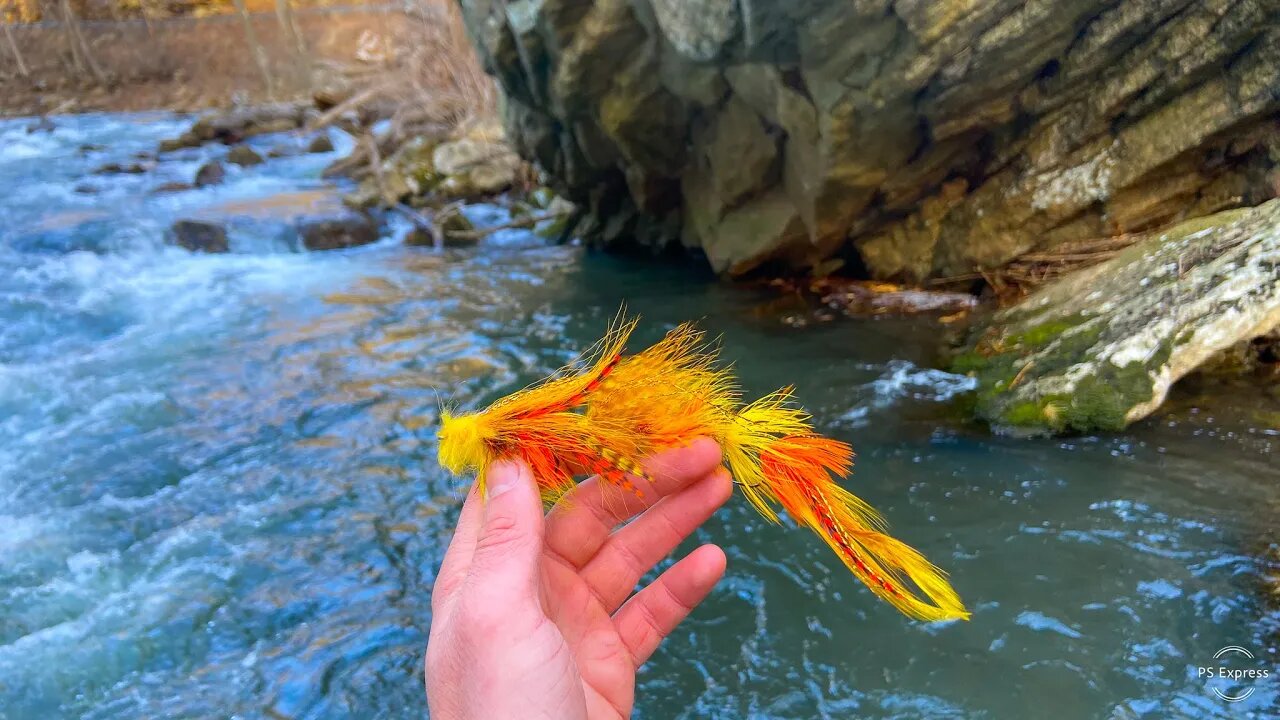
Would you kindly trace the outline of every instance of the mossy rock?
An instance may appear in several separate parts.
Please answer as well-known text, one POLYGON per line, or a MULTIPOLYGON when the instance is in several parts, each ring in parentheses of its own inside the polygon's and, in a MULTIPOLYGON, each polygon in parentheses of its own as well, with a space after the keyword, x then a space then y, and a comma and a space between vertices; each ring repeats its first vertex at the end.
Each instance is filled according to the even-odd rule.
POLYGON ((998 313, 974 331, 949 363, 951 370, 977 379, 973 411, 999 431, 1036 434, 1119 430, 1157 410, 1172 384, 1234 345, 1264 334, 1280 322, 1280 199, 1258 207, 1224 212, 1153 233, 1106 263, 1069 275, 1014 307, 998 313))
MULTIPOLYGON (((440 226, 444 247, 465 247, 474 245, 479 242, 479 238, 476 234, 474 225, 460 212, 453 210, 432 219, 440 226)), ((415 227, 404 239, 405 244, 417 246, 434 246, 434 238, 431 233, 419 227, 415 227)))

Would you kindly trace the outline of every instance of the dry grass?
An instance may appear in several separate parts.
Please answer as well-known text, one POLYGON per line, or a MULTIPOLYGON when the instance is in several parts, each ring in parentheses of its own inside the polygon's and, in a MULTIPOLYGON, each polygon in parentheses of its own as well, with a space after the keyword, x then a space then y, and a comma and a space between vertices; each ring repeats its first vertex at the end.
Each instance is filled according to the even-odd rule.
POLYGON ((406 60, 404 76, 392 90, 404 106, 405 122, 418 118, 434 123, 456 126, 487 119, 495 113, 497 93, 494 80, 485 74, 474 49, 467 38, 459 7, 453 0, 416 0, 414 15, 417 19, 421 34, 406 60))
POLYGON ((466 35, 459 7, 450 0, 416 0, 409 12, 411 20, 398 35, 379 47, 370 47, 368 63, 332 69, 342 75, 352 91, 347 99, 321 116, 311 126, 319 128, 351 113, 390 118, 390 127, 376 137, 368 130, 356 150, 333 169, 357 177, 377 172, 382 160, 409 139, 420 136, 446 137, 472 126, 490 121, 496 114, 497 91, 494 80, 486 75, 466 35))

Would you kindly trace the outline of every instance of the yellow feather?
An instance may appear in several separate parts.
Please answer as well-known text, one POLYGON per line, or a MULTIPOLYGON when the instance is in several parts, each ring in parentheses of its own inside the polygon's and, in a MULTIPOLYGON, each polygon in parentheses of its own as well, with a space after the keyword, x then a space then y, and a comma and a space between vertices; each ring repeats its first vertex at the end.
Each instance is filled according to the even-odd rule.
POLYGON ((718 364, 717 351, 693 325, 681 324, 656 344, 632 355, 622 353, 637 323, 619 315, 600 342, 573 364, 552 377, 503 398, 481 412, 463 415, 442 414, 438 450, 440 463, 454 474, 475 471, 481 484, 489 464, 505 455, 518 455, 532 466, 545 498, 554 501, 574 486, 574 477, 595 471, 626 488, 625 473, 636 472, 644 456, 706 436, 719 442, 725 462, 748 501, 767 520, 779 522, 778 507, 820 536, 855 575, 879 596, 909 616, 930 621, 969 617, 945 575, 914 549, 887 535, 884 521, 871 507, 836 483, 852 469, 852 452, 846 444, 817 435, 806 413, 795 406, 789 386, 744 405, 733 373, 718 364))

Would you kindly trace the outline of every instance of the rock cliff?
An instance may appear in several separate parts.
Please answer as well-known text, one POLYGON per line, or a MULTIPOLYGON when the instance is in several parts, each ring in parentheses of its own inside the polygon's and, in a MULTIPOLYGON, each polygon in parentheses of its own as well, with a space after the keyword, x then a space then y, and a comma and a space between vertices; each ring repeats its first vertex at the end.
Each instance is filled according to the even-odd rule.
POLYGON ((715 269, 736 276, 766 264, 799 269, 853 263, 877 277, 914 282, 972 274, 1069 241, 1146 230, 1275 196, 1280 183, 1280 0, 519 0, 461 0, 469 32, 504 92, 508 132, 520 153, 543 167, 555 188, 587 211, 579 233, 602 245, 662 248, 678 243, 703 250, 715 269))

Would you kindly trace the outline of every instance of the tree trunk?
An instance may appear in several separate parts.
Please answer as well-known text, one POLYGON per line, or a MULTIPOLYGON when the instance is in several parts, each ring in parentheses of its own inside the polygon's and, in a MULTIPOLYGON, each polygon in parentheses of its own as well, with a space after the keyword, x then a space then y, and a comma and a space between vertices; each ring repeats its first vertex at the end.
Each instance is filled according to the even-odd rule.
POLYGON ((284 35, 288 37, 297 55, 301 58, 307 57, 307 50, 305 42, 296 25, 291 8, 290 0, 275 0, 275 4, 277 19, 284 35))
POLYGON ((254 30, 252 20, 246 8, 245 0, 234 0, 234 4, 241 18, 245 33, 246 39, 255 58, 260 71, 263 76, 268 98, 274 100, 276 96, 275 80, 271 71, 269 59, 254 30))
POLYGON ((14 37, 11 26, 8 22, 3 22, 4 30, 9 47, 13 56, 14 56, 19 73, 25 78, 30 78, 30 73, 14 37))
POLYGON ((102 85, 107 84, 105 75, 93 57, 88 44, 81 30, 78 19, 68 0, 60 0, 60 16, 67 34, 67 42, 78 70, 89 73, 97 84, 102 85))
POLYGON ((300 87, 311 87, 313 78, 307 50, 304 40, 296 25, 289 0, 275 0, 276 15, 281 31, 282 38, 288 38, 292 48, 294 71, 300 87))
POLYGON ((750 3, 733 0, 599 0, 589 3, 544 3, 528 13, 507 12, 504 0, 461 0, 468 30, 507 95, 506 118, 516 146, 548 172, 554 187, 587 210, 585 238, 606 247, 679 245, 702 249, 715 270, 734 276, 764 268, 825 271, 841 262, 873 276, 921 282, 973 276, 1064 243, 1150 229, 1231 206, 1256 204, 1275 194, 1280 174, 1280 0, 1205 3, 1182 0, 856 0, 750 3))

